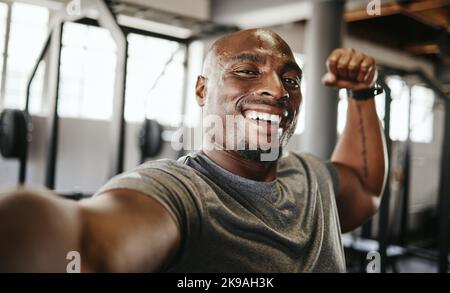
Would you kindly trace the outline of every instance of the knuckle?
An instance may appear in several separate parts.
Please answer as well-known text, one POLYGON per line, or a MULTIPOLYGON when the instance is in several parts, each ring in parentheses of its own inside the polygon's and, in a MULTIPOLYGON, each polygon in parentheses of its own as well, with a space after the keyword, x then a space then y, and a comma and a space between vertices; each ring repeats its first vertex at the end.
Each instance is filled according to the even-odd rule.
POLYGON ((356 69, 360 67, 360 65, 358 61, 360 60, 356 59, 353 59, 349 64, 349 68, 354 69, 356 69))
POLYGON ((327 62, 329 62, 327 63, 333 65, 337 63, 337 58, 334 56, 333 56, 329 58, 327 62))
POLYGON ((367 56, 368 62, 371 66, 374 64, 375 64, 375 59, 373 57, 367 56))
POLYGON ((357 52, 355 53, 355 57, 356 57, 360 60, 362 60, 366 57, 363 53, 357 52))
POLYGON ((361 65, 360 70, 362 72, 368 72, 370 68, 370 65, 361 65))

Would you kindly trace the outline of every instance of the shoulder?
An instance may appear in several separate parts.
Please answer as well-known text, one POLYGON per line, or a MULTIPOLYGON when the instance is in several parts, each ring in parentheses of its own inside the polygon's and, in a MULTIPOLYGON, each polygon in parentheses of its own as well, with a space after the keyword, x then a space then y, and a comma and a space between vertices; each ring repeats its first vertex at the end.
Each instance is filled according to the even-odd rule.
POLYGON ((162 159, 151 161, 146 162, 125 173, 119 175, 117 176, 121 178, 129 176, 133 177, 134 175, 138 174, 142 176, 145 180, 148 176, 156 179, 161 177, 171 177, 175 178, 179 180, 188 179, 194 179, 196 176, 196 172, 193 168, 186 164, 187 159, 188 161, 188 155, 177 160, 169 159, 162 159))
POLYGON ((115 176, 107 181, 96 193, 96 195, 112 189, 119 189, 123 188, 135 190, 148 194, 148 193, 159 194, 169 193, 179 195, 187 192, 192 193, 194 188, 194 183, 198 177, 193 169, 185 164, 181 160, 163 159, 146 162, 130 170, 115 176))
POLYGON ((187 171, 186 165, 179 161, 171 159, 158 159, 160 160, 156 160, 148 161, 136 167, 133 171, 137 171, 142 172, 154 170, 160 170, 170 172, 178 172, 187 171))
POLYGON ((317 171, 325 168, 326 162, 314 155, 309 153, 301 153, 289 151, 285 153, 279 162, 279 167, 284 168, 293 166, 302 168, 306 171, 315 170, 317 171))

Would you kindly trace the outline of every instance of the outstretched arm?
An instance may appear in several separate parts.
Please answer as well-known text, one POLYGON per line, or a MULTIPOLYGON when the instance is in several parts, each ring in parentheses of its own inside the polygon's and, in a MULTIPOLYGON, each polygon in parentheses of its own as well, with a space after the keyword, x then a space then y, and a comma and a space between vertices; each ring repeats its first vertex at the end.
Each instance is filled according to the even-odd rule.
MULTIPOLYGON (((349 96, 346 126, 334 150, 331 161, 338 168, 340 187, 337 202, 342 231, 347 232, 361 225, 374 215, 377 211, 386 180, 388 163, 386 152, 384 133, 376 113, 374 98, 362 101, 358 101, 349 96)), ((351 49, 336 49, 330 56, 327 62, 328 73, 324 76, 323 81, 326 85, 355 90, 360 90, 372 87, 377 77, 377 71, 375 62, 373 58, 351 49)))
POLYGON ((162 205, 147 196, 134 191, 120 189, 110 191, 93 198, 77 202, 62 199, 47 191, 20 190, 13 193, 0 195, 0 236, 0 272, 65 272, 68 262, 65 257, 69 251, 79 251, 81 259, 81 269, 85 272, 147 272, 156 271, 170 262, 178 249, 180 241, 180 236, 177 225, 162 205))

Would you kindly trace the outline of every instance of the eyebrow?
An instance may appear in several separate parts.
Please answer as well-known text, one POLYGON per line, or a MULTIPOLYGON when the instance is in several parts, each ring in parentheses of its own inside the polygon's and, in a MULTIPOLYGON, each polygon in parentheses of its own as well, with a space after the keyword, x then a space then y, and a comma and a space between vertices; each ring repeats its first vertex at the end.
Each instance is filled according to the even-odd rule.
POLYGON ((293 70, 298 72, 300 76, 300 78, 303 74, 303 72, 302 70, 296 62, 289 62, 283 66, 283 71, 293 70))
MULTIPOLYGON (((246 61, 259 62, 264 63, 266 59, 264 56, 256 54, 248 53, 243 53, 238 55, 231 58, 232 61, 246 61)), ((291 61, 291 62, 286 63, 283 67, 283 71, 293 70, 299 73, 300 77, 303 75, 303 72, 296 62, 291 61)))
POLYGON ((266 58, 263 56, 255 54, 247 53, 244 53, 240 54, 231 58, 231 60, 236 61, 244 61, 261 62, 265 62, 266 58))

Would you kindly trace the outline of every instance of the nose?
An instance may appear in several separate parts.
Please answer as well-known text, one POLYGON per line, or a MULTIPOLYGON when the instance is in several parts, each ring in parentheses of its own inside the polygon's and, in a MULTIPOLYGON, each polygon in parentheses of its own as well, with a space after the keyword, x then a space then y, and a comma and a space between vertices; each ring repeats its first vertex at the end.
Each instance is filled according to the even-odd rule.
POLYGON ((264 75, 264 77, 260 80, 261 82, 257 91, 256 91, 259 96, 270 96, 276 100, 289 98, 289 94, 286 90, 281 79, 280 78, 277 73, 274 72, 269 74, 269 73, 264 75))

